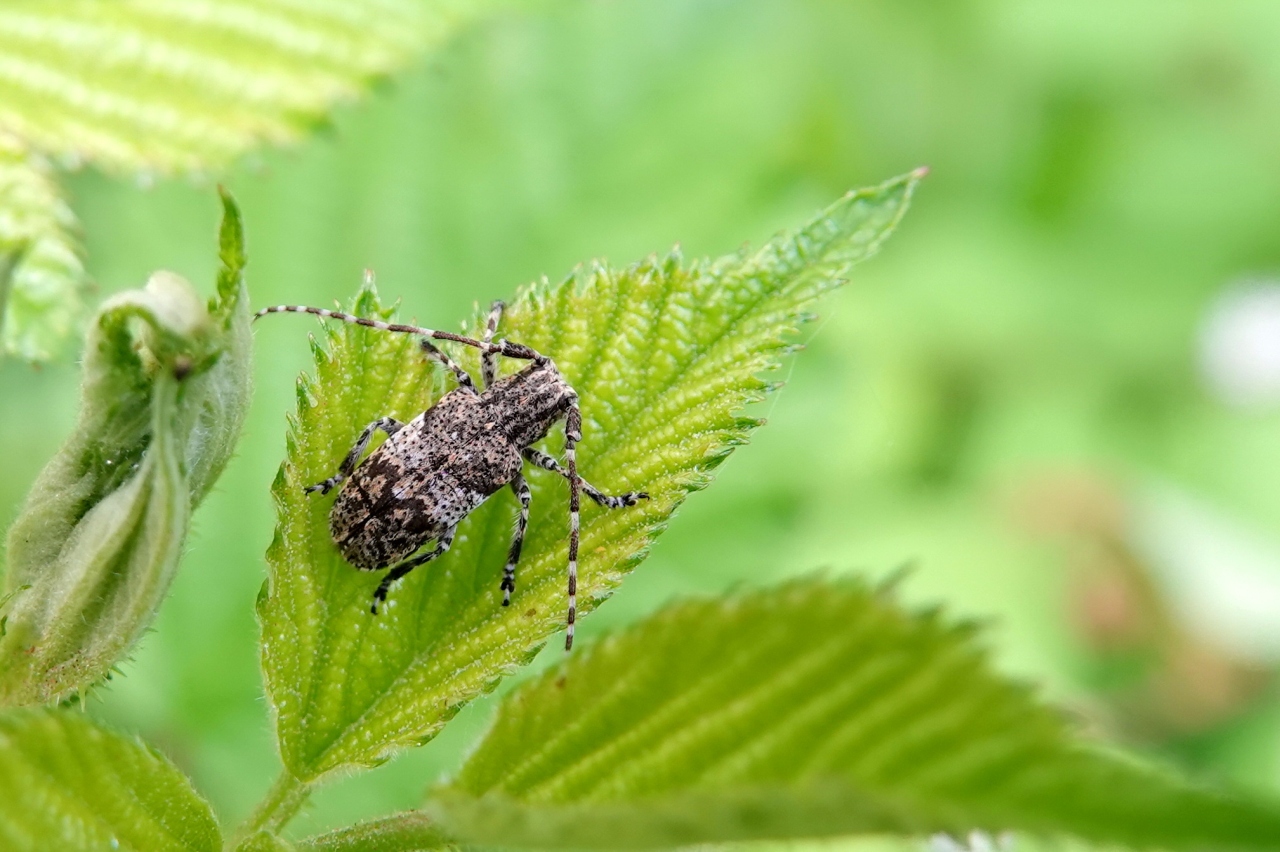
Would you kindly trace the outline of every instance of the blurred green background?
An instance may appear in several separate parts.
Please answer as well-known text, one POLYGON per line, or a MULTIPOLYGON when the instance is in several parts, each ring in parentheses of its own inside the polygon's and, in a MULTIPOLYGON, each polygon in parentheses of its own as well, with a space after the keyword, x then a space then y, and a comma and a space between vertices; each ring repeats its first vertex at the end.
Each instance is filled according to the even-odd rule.
MULTIPOLYGON (((932 170, 901 230, 804 332, 809 347, 786 368, 787 387, 762 406, 769 422, 684 509, 616 599, 582 624, 585 636, 639 616, 679 593, 717 590, 821 568, 884 576, 907 567, 902 595, 990 622, 987 640, 1004 669, 1040 683, 1092 729, 1208 775, 1275 792, 1280 786, 1280 697, 1273 680, 1280 640, 1280 295, 1280 172, 1280 6, 1267 2, 776 2, 579 1, 505 7, 292 151, 265 153, 226 178, 245 210, 254 304, 345 302, 368 266, 407 315, 444 328, 544 273, 555 279, 592 256, 623 264, 681 242, 687 255, 722 254, 801 222, 843 192, 927 164, 932 170)), ((285 420, 314 325, 296 317, 258 326, 256 397, 238 455, 197 517, 184 567, 150 637, 88 711, 144 735, 176 759, 229 822, 250 809, 278 769, 259 679, 253 608, 274 521, 267 488, 282 458, 285 420)), ((104 294, 140 285, 153 268, 171 268, 211 288, 217 204, 212 186, 169 182, 147 190, 87 171, 69 180, 89 248, 89 268, 104 294)), ((34 369, 8 361, 0 366, 0 516, 7 520, 73 421, 78 376, 72 364, 34 369)), ((297 823, 306 832, 417 803, 424 786, 454 765, 484 721, 490 702, 477 702, 435 742, 373 773, 331 785, 297 823)))

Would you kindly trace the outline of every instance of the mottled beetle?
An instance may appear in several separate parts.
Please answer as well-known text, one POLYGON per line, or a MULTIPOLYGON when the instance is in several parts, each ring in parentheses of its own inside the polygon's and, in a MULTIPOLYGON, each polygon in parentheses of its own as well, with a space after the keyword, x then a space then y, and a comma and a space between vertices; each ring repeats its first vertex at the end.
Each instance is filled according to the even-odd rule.
POLYGON ((582 438, 578 396, 549 358, 526 346, 493 337, 505 305, 494 302, 481 340, 416 326, 382 322, 316 307, 285 305, 264 308, 254 318, 281 312, 309 313, 386 331, 418 335, 423 353, 443 364, 456 378, 458 386, 406 425, 388 417, 369 423, 333 476, 305 490, 324 494, 345 481, 330 512, 330 535, 348 562, 363 571, 390 569, 375 591, 371 612, 376 615, 392 584, 416 568, 444 554, 451 545, 459 522, 490 496, 508 484, 521 504, 501 583, 504 607, 510 604, 532 498, 522 474, 523 460, 565 477, 569 482, 570 514, 566 651, 572 646, 575 626, 580 490, 607 509, 632 506, 649 495, 640 491, 609 497, 578 476, 574 445, 582 438), (477 389, 470 375, 428 340, 447 340, 480 349, 484 390, 477 389), (565 465, 532 447, 563 417, 565 424, 565 465), (498 355, 531 362, 523 370, 501 379, 495 376, 498 355), (383 430, 389 438, 363 461, 359 461, 376 430, 383 430), (436 543, 432 549, 413 555, 432 538, 436 543))

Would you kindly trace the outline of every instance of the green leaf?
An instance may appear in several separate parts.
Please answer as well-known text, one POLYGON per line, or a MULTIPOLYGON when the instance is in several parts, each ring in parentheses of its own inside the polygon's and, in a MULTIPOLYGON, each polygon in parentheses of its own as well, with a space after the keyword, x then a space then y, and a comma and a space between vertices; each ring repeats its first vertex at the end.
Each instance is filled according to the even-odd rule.
POLYGON ((79 329, 82 318, 87 285, 81 258, 81 248, 75 234, 79 226, 44 160, 28 153, 12 139, 0 132, 0 249, 5 273, 0 279, 0 353, 8 352, 28 360, 46 360, 58 354, 63 343, 79 329))
POLYGON ((356 99, 372 81, 402 68, 425 50, 442 42, 482 5, 478 0, 196 0, 187 3, 168 0, 9 0, 0 6, 0 227, 0 256, 15 244, 29 247, 11 288, 9 313, 0 335, 0 348, 33 361, 49 358, 80 328, 85 286, 76 221, 53 181, 49 161, 71 169, 88 162, 110 172, 137 174, 146 183, 156 175, 216 171, 261 144, 292 144, 322 121, 335 104, 356 99))
POLYGON ((338 830, 300 842, 297 846, 298 852, 426 852, 430 850, 451 848, 455 846, 426 815, 419 812, 405 812, 338 830))
POLYGON ((1017 831, 1171 849, 1275 849, 1280 842, 1280 808, 1218 794, 1074 740, 1064 721, 1023 688, 996 675, 973 642, 973 626, 949 624, 935 612, 912 615, 858 581, 809 578, 778 588, 680 604, 598 644, 508 695, 491 730, 451 784, 434 791, 427 810, 462 841, 554 848, 653 848, 770 838, 799 838, 864 833, 924 834, 1017 831))
POLYGON ((58 850, 62 852, 113 850, 214 852, 220 848, 219 830, 209 806, 194 792, 185 776, 160 754, 139 741, 107 731, 79 712, 31 710, 0 713, 0 846, 9 852, 58 850))
POLYGON ((281 144, 295 141, 337 103, 358 96, 371 80, 399 69, 425 49, 442 41, 478 4, 473 0, 204 0, 176 3, 166 0, 63 0, 10 0, 0 8, 0 74, 6 95, 0 105, 0 125, 32 148, 73 166, 87 161, 111 171, 155 173, 191 172, 220 167, 260 143, 281 144))
MULTIPOLYGON (((428 407, 441 391, 412 337, 345 324, 327 331, 328 351, 316 346, 316 377, 299 381, 297 417, 290 424, 287 459, 272 487, 280 522, 268 554, 269 582, 260 601, 263 666, 285 766, 305 782, 343 766, 375 764, 402 748, 426 741, 463 705, 531 658, 550 635, 563 628, 566 613, 567 487, 559 477, 535 469, 528 472, 534 505, 512 607, 501 607, 500 580, 517 504, 508 491, 501 492, 466 519, 449 554, 406 578, 386 612, 374 618, 368 610, 378 577, 356 571, 343 560, 331 542, 327 515, 334 499, 302 491, 332 474, 367 422, 388 415, 407 421, 428 407)), ((790 336, 820 295, 839 283, 852 264, 871 255, 898 223, 920 176, 917 172, 846 196, 798 231, 780 236, 755 252, 687 264, 677 254, 649 259, 620 271, 596 264, 554 287, 544 281, 526 290, 510 307, 499 333, 549 354, 579 393, 585 426, 578 454, 581 474, 605 492, 646 489, 654 499, 632 508, 606 511, 584 500, 579 610, 589 612, 633 569, 686 494, 706 485, 717 466, 758 422, 741 411, 770 387, 758 374, 777 366, 790 336)), ((357 314, 388 316, 367 288, 353 304, 357 314)), ((457 355, 474 370, 474 356, 463 351, 457 355)))
POLYGON ((154 273, 145 289, 118 294, 104 305, 90 328, 86 348, 81 413, 74 433, 41 473, 8 536, 6 592, 12 596, 0 641, 0 703, 23 704, 62 700, 103 678, 146 629, 176 570, 190 515, 227 463, 247 411, 251 344, 239 213, 225 194, 221 240, 223 264, 215 297, 205 307, 189 283, 170 272, 154 273))

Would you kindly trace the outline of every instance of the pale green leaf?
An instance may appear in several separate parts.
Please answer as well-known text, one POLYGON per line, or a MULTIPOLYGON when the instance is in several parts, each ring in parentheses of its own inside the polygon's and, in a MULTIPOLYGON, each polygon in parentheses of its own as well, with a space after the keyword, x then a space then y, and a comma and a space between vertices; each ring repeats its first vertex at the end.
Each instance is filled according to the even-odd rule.
POLYGON ((339 101, 355 98, 372 78, 398 70, 426 48, 441 42, 478 3, 472 0, 114 0, 10 0, 0 7, 0 127, 69 166, 89 161, 109 170, 154 173, 188 172, 218 167, 259 144, 293 142, 339 101))
POLYGON ((248 406, 250 353, 248 301, 242 273, 244 258, 239 213, 225 195, 218 294, 205 306, 188 282, 171 273, 157 272, 143 289, 119 294, 106 302, 90 327, 86 349, 81 411, 74 433, 40 474, 8 535, 5 592, 11 596, 0 632, 0 703, 25 704, 60 700, 102 679, 147 628, 176 571, 191 511, 208 491, 230 457, 248 406))
POLYGON ((195 792, 186 778, 168 760, 139 741, 107 731, 79 711, 9 711, 0 715, 0 847, 9 852, 101 852, 107 850, 131 852, 214 852, 220 848, 219 830, 209 807, 195 792))
MULTIPOLYGON (((413 337, 343 324, 327 334, 328 350, 316 347, 316 376, 299 382, 299 413, 290 426, 287 460, 273 486, 280 524, 268 554, 271 578, 260 602, 263 667, 285 765, 304 781, 344 766, 375 764, 401 748, 426 741, 464 704, 530 658, 549 636, 563 627, 566 613, 567 485, 551 473, 528 471, 534 506, 512 607, 502 608, 499 584, 517 504, 508 490, 499 493, 464 522, 451 553, 406 578, 386 612, 375 617, 368 610, 378 578, 345 564, 330 540, 328 513, 333 500, 302 490, 332 474, 365 424, 386 414, 407 421, 429 406, 440 390, 413 337)), ((550 355, 580 394, 585 434, 578 453, 581 474, 605 492, 646 489, 654 498, 633 508, 606 511, 584 500, 579 611, 590 612, 643 557, 650 542, 688 492, 706 485, 711 471, 756 425, 742 407, 762 397, 769 384, 758 374, 777 365, 792 333, 821 294, 836 285, 852 264, 872 254, 900 220, 920 174, 847 195, 795 233, 781 235, 758 251, 687 264, 675 253, 619 270, 594 265, 555 287, 544 282, 525 291, 512 305, 499 333, 550 355)), ((386 315, 366 290, 353 306, 357 313, 386 315)), ((474 370, 475 358, 459 353, 474 370)))
POLYGON ((57 355, 63 343, 78 331, 84 310, 86 283, 77 233, 78 224, 43 158, 28 153, 12 139, 0 132, 0 256, 4 256, 4 275, 0 277, 0 354, 6 351, 27 360, 44 360, 57 355))
POLYGON ((297 846, 298 852, 425 852, 438 849, 455 848, 455 844, 443 834, 433 822, 420 812, 406 812, 359 824, 302 841, 297 846))
POLYGON ((1062 719, 1023 688, 996 675, 972 641, 973 628, 949 624, 936 613, 912 614, 858 581, 809 578, 778 588, 680 604, 602 642, 515 691, 501 705, 495 725, 452 783, 435 791, 427 808, 459 839, 500 845, 557 848, 652 848, 769 838, 796 838, 864 833, 925 834, 1016 831, 1170 849, 1273 849, 1280 845, 1280 808, 1209 791, 1129 759, 1080 743, 1062 719))
POLYGON ((4 287, 0 285, 0 348, 33 361, 51 357, 79 330, 85 285, 76 222, 53 181, 49 161, 71 169, 88 162, 111 172, 135 174, 146 183, 157 175, 214 171, 262 144, 293 144, 341 102, 354 100, 374 80, 401 69, 427 49, 442 42, 481 5, 480 0, 22 0, 8 0, 0 8, 0 258, 24 245, 26 251, 13 279, 6 313, 4 287))

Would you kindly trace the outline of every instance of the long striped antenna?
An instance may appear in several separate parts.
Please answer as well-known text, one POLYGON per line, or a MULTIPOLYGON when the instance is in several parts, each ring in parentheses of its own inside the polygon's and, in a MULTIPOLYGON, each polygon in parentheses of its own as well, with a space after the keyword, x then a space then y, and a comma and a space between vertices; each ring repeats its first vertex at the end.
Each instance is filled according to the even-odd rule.
POLYGON ((308 313, 328 319, 334 319, 385 331, 399 332, 431 337, 435 337, 439 332, 426 328, 403 324, 383 322, 328 309, 299 305, 279 305, 264 308, 255 313, 254 320, 273 313, 308 313))
POLYGON ((529 361, 542 361, 546 358, 529 347, 502 340, 491 342, 483 341, 453 333, 400 323, 389 323, 322 308, 299 305, 278 305, 264 308, 255 313, 254 320, 269 314, 278 313, 308 313, 327 319, 334 319, 384 331, 403 333, 440 340, 450 341, 473 347, 485 352, 529 361))

